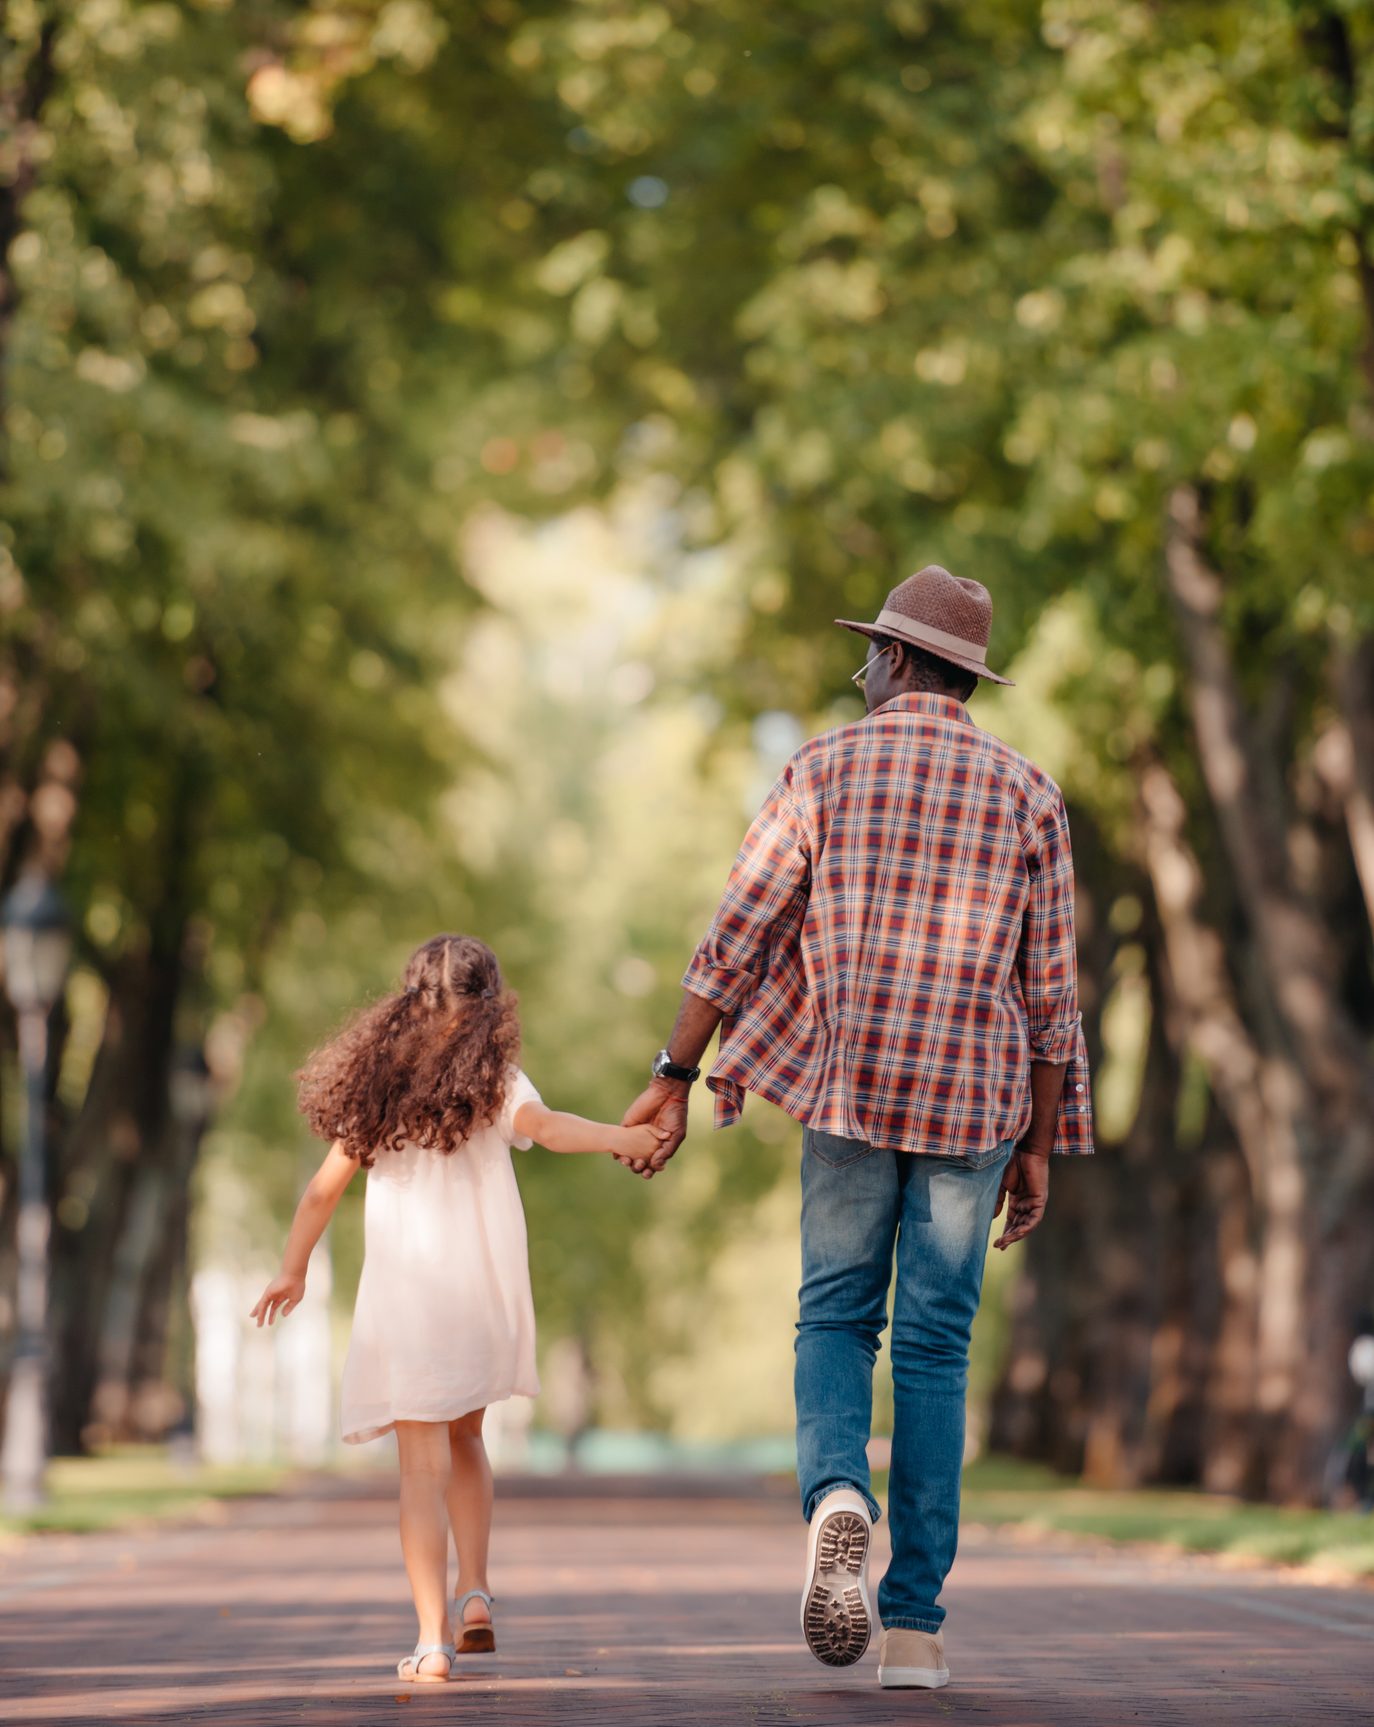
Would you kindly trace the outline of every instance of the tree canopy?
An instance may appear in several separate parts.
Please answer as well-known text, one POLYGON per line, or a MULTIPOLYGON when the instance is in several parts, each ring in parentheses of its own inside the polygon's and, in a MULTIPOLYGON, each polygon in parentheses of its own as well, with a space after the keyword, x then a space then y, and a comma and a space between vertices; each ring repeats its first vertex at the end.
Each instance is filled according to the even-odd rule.
MULTIPOLYGON (((999 1440, 1116 1478, 1170 1477, 1310 1496, 1345 1402, 1344 1337, 1371 1290, 1359 1243, 1374 1211, 1368 1047, 1374 1023, 1374 584, 1368 579, 1374 372, 1374 102, 1367 73, 1374 16, 1360 0, 1256 0, 1250 4, 888 0, 857 13, 679 0, 317 0, 311 5, 22 0, 5 8, 0 84, 0 609, 0 804, 6 880, 33 854, 63 874, 81 920, 81 961, 57 1092, 65 1119, 54 1191, 64 1362, 58 1428, 75 1444, 103 1384, 115 1431, 133 1393, 133 1334, 101 1331, 110 1279, 134 1279, 155 1359, 169 1267, 128 1247, 132 1218, 173 1215, 189 1174, 168 1127, 168 1082, 179 1041, 250 1053, 219 1147, 284 1201, 296 1163, 272 1161, 300 1049, 456 907, 508 950, 535 1048, 576 1107, 610 1112, 663 1031, 674 988, 773 744, 847 717, 852 642, 830 627, 930 560, 987 581, 997 601, 992 663, 1016 666, 1024 688, 975 709, 1058 773, 1073 804, 1088 1033, 1113 1078, 1110 1156, 1070 1177, 1028 1256, 995 1423, 999 1440)), ((692 1278, 776 1177, 771 1151, 722 1155, 671 1224, 648 1223, 637 1188, 530 1168, 526 1178, 549 1322, 618 1355, 622 1410, 650 1411, 650 1369, 617 1312, 651 1300, 653 1259, 687 1249, 692 1278), (586 1251, 552 1245, 566 1216, 586 1251)))

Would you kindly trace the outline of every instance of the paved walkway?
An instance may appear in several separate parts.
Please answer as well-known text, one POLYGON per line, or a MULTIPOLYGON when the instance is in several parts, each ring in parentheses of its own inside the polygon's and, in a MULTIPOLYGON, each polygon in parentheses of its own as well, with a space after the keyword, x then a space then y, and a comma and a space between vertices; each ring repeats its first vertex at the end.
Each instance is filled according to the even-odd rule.
POLYGON ((466 1661, 455 1684, 411 1689, 386 1676, 414 1636, 386 1483, 319 1483, 297 1497, 218 1508, 217 1522, 122 1536, 45 1537, 0 1556, 0 1720, 19 1723, 197 1724, 225 1727, 481 1720, 485 1727, 540 1727, 556 1723, 774 1727, 963 1720, 985 1727, 1072 1727, 1369 1722, 1374 1685, 1374 1591, 1315 1587, 1278 1572, 1225 1570, 1205 1562, 1012 1543, 969 1530, 948 1595, 953 1684, 941 1693, 880 1693, 873 1656, 838 1674, 813 1663, 800 1643, 796 1620, 801 1529, 791 1500, 757 1488, 597 1482, 503 1483, 496 1540, 499 1654, 466 1661))

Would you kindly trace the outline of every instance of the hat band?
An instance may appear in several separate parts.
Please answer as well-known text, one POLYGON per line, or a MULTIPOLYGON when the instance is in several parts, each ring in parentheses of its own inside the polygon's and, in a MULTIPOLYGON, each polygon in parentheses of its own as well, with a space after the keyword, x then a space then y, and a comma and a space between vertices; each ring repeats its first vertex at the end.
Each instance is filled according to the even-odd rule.
POLYGON ((885 607, 878 615, 874 625, 898 635, 913 630, 921 632, 923 642, 937 651, 973 658, 985 664, 986 646, 938 629, 910 616, 885 607))

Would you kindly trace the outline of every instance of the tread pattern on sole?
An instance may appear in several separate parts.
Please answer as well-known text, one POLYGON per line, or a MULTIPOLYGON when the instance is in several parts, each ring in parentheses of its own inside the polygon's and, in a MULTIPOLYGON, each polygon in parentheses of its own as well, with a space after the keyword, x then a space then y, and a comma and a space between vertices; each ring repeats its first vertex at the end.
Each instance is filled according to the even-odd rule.
POLYGON ((866 1651, 871 1635, 870 1617, 857 1581, 866 1562, 869 1540, 869 1525, 854 1512, 838 1511, 827 1517, 818 1537, 815 1566, 802 1621, 808 1646, 819 1661, 831 1666, 848 1666, 858 1661, 866 1651))

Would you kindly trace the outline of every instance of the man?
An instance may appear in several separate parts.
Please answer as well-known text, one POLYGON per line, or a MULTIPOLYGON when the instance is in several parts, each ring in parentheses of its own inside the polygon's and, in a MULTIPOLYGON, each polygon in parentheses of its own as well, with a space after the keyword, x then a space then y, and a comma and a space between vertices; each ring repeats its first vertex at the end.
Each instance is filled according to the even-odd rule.
POLYGON ((802 1281, 795 1378, 799 1486, 810 1531, 801 1625, 811 1652, 830 1666, 857 1662, 871 1638, 867 1559, 877 1506, 868 1471, 872 1376, 896 1256, 891 1342, 895 1403, 889 1495, 893 1559, 878 1592, 881 1686, 935 1688, 948 1682, 938 1598, 956 1551, 969 1344, 991 1222, 1007 1205, 1000 1249, 1026 1237, 1046 1209, 1050 1152, 1091 1152, 1091 1109, 1077 995, 1071 848, 1062 794, 1049 776, 974 724, 964 706, 981 678, 1007 684, 985 665, 993 605, 985 587, 931 565, 893 589, 874 624, 835 620, 870 639, 861 682, 868 715, 806 744, 790 760, 744 840, 716 916, 688 968, 677 1024, 626 1124, 655 1120, 670 1136, 641 1174, 655 1174, 684 1138, 689 1091, 712 1033, 721 1026, 719 1056, 709 1079, 719 1127, 739 1119, 745 1089, 770 1100, 803 1123, 802 1281))

